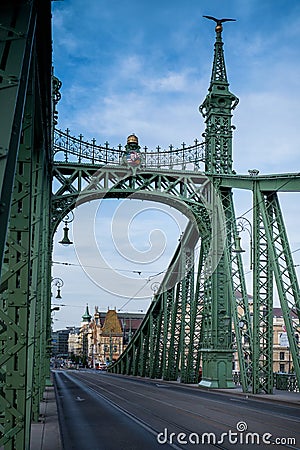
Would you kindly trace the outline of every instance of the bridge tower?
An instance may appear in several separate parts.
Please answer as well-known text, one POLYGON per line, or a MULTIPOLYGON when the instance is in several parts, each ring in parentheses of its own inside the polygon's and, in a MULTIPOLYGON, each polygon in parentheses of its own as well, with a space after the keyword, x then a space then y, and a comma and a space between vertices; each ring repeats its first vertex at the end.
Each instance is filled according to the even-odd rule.
MULTIPOLYGON (((231 320, 233 304, 231 298, 233 291, 230 287, 231 271, 229 267, 230 259, 227 254, 229 249, 227 240, 231 235, 232 231, 231 227, 234 220, 231 189, 219 189, 217 181, 212 178, 213 192, 216 197, 215 201, 220 201, 227 212, 224 223, 219 216, 213 224, 217 229, 214 235, 218 237, 212 244, 214 248, 213 255, 212 272, 204 285, 204 298, 206 318, 203 323, 203 340, 202 344, 203 376, 200 385, 211 388, 221 388, 232 387, 232 363, 231 330, 232 324, 231 320), (223 234, 227 227, 228 237, 223 234)), ((204 135, 205 139, 205 172, 208 177, 212 177, 217 174, 232 174, 232 127, 231 122, 232 112, 238 103, 238 98, 230 92, 227 78, 223 47, 222 34, 223 27, 221 21, 214 19, 217 23, 212 72, 207 96, 199 109, 205 119, 206 127, 204 135)))

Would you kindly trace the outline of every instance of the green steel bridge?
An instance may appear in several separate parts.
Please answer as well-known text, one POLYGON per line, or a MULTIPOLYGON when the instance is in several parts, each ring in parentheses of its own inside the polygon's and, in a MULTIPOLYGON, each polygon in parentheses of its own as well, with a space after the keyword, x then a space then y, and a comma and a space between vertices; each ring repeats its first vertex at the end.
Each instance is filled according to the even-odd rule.
POLYGON ((100 146, 56 129, 60 82, 53 76, 51 40, 51 0, 11 1, 3 0, 0 7, 0 103, 1 113, 0 144, 1 232, 0 236, 1 290, 0 326, 1 347, 0 382, 0 448, 21 450, 29 448, 31 422, 39 419, 39 404, 50 378, 51 322, 51 265, 53 236, 60 222, 79 204, 99 198, 125 198, 129 196, 165 203, 183 212, 188 217, 189 222, 140 328, 124 352, 110 369, 114 373, 182 381, 186 383, 196 383, 200 365, 203 371, 201 386, 208 388, 233 388, 232 371, 233 352, 237 349, 243 390, 254 393, 273 393, 273 318, 272 313, 275 283, 283 313, 295 375, 299 386, 300 379, 299 336, 299 288, 291 251, 278 197, 278 192, 300 192, 300 173, 263 176, 253 169, 248 176, 236 174, 232 168, 232 113, 239 100, 229 89, 223 51, 222 24, 217 23, 212 72, 208 92, 200 108, 205 122, 204 140, 177 148, 149 150, 141 149, 135 136, 129 136, 125 147, 110 148, 108 144, 100 146), (253 277, 253 303, 250 309, 239 242, 239 226, 235 215, 233 194, 234 188, 252 191, 252 236, 251 249, 253 277), (236 335, 233 343, 232 326, 236 335))

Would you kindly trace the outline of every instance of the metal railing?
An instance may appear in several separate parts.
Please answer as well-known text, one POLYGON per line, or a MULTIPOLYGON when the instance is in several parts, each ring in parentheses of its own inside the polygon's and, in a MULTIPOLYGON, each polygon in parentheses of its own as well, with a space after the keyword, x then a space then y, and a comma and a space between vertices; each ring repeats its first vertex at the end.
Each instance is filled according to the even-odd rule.
MULTIPOLYGON (((55 128, 54 136, 53 158, 54 162, 77 163, 83 163, 99 165, 121 165, 126 164, 125 153, 125 148, 120 145, 116 148, 111 148, 106 141, 104 145, 97 145, 95 138, 89 142, 84 140, 82 134, 77 138, 70 135, 70 130, 68 129, 64 132, 55 128)), ((195 139, 194 144, 189 146, 183 143, 181 147, 176 149, 170 145, 168 150, 162 150, 159 146, 153 151, 149 151, 147 147, 141 148, 141 167, 146 168, 161 168, 178 169, 199 170, 200 164, 205 162, 205 143, 195 139)))
POLYGON ((299 392, 299 384, 298 386, 296 375, 293 373, 275 373, 274 376, 274 387, 279 390, 283 390, 293 392, 299 392))
MULTIPOLYGON (((296 376, 294 373, 283 373, 277 372, 273 374, 274 376, 274 388, 278 390, 293 392, 299 392, 299 387, 296 376)), ((233 374, 233 383, 234 381, 236 387, 239 387, 241 384, 241 379, 240 372, 236 371, 233 374)))

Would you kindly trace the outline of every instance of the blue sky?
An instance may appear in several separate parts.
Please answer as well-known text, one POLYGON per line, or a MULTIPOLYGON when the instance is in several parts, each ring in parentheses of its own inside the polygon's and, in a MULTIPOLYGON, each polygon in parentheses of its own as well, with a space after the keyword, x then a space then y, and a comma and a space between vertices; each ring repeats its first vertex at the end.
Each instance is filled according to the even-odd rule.
MULTIPOLYGON (((127 136, 133 132, 138 136, 141 145, 153 149, 158 145, 165 148, 170 144, 179 147, 183 141, 189 144, 196 138, 200 139, 204 129, 203 120, 197 109, 207 94, 211 72, 215 34, 214 23, 201 17, 205 15, 234 18, 236 22, 224 23, 223 40, 230 89, 241 101, 234 112, 233 123, 236 127, 234 138, 234 168, 239 173, 246 173, 249 168, 257 168, 262 173, 294 172, 299 170, 300 135, 298 131, 300 110, 299 100, 300 78, 300 1, 268 0, 263 1, 211 0, 182 2, 177 0, 143 1, 65 0, 53 2, 53 55, 54 73, 62 82, 62 98, 58 106, 60 129, 70 128, 72 135, 83 134, 88 141, 95 137, 99 145, 107 141, 113 146, 125 143, 127 136)), ((79 323, 74 316, 82 315, 78 305, 89 302, 91 309, 97 304, 101 307, 114 306, 114 299, 96 290, 94 284, 86 285, 82 277, 80 295, 67 294, 67 281, 71 272, 63 273, 64 268, 55 266, 56 275, 64 273, 66 300, 77 304, 67 317, 79 323)), ((293 250, 300 247, 298 232, 299 214, 295 195, 285 195, 283 205, 293 250)), ((251 203, 249 196, 242 197, 236 211, 241 214, 246 210, 245 197, 251 203)), ((66 326, 61 309, 57 314, 57 328, 66 326)), ((58 250, 57 255, 62 262, 74 257, 58 250)), ((110 204, 107 211, 108 217, 114 209, 110 204)), ((139 309, 137 305, 132 305, 133 310, 139 309)))

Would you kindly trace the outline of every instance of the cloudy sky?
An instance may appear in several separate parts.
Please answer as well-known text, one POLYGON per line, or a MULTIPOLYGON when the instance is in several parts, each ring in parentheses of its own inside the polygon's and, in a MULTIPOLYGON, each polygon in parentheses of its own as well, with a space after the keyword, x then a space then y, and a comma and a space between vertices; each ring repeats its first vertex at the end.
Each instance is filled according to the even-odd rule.
MULTIPOLYGON (((300 4, 298 0, 250 0, 243 2, 236 0, 191 0, 184 2, 177 0, 120 0, 66 0, 53 2, 53 57, 54 73, 62 82, 62 98, 58 106, 60 129, 69 128, 74 136, 81 134, 88 140, 96 138, 98 145, 108 141, 112 147, 126 143, 126 137, 133 132, 138 136, 141 145, 153 149, 158 145, 165 148, 172 144, 178 148, 183 141, 190 145, 197 137, 200 141, 205 125, 197 109, 206 96, 210 80, 215 34, 214 23, 201 17, 206 15, 234 18, 238 21, 224 24, 223 41, 230 89, 241 101, 234 112, 233 123, 236 127, 234 138, 234 168, 239 173, 247 173, 248 169, 257 168, 263 173, 299 172, 300 135, 298 131, 300 110, 299 98, 300 80, 300 4)), ((78 324, 87 302, 92 313, 95 305, 105 310, 110 306, 129 312, 147 308, 152 283, 158 279, 155 275, 165 269, 185 222, 184 218, 170 209, 144 202, 141 210, 134 200, 129 208, 127 202, 107 201, 80 207, 76 213, 75 244, 71 250, 55 245, 53 275, 61 277, 65 282, 61 311, 55 312, 54 329, 78 324), (88 228, 82 225, 87 215, 97 231, 92 233, 100 256, 94 251, 85 259, 90 244, 85 238, 88 228), (111 223, 118 223, 113 239, 111 223), (123 286, 119 290, 127 294, 122 298, 116 286, 123 286), (125 239, 119 231, 128 229, 125 239), (121 275, 120 279, 111 278, 112 273, 121 275), (132 243, 130 256, 124 255, 132 243), (152 265, 148 266, 144 262, 152 260, 152 265), (118 243, 117 251, 110 250, 118 243), (85 272, 80 266, 85 265, 85 272)), ((298 248, 300 248, 298 194, 283 194, 281 199, 296 264, 300 263, 298 248)), ((237 214, 241 215, 251 208, 251 196, 236 192, 237 214)), ((54 240, 60 240, 60 228, 54 240)))

